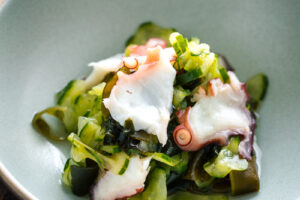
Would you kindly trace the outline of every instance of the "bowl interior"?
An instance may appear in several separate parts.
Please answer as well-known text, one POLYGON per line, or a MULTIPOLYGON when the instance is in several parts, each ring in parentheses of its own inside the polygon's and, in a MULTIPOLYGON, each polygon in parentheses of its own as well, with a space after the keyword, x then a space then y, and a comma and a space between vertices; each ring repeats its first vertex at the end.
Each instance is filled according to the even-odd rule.
POLYGON ((35 132, 31 126, 31 120, 35 112, 54 104, 54 94, 71 79, 83 77, 89 73, 88 62, 102 59, 123 51, 126 40, 142 22, 152 21, 166 27, 173 27, 186 36, 198 36, 202 42, 210 44, 212 51, 222 53, 235 68, 239 78, 243 81, 257 73, 262 72, 268 75, 270 83, 268 93, 259 111, 260 115, 256 132, 258 143, 262 149, 261 188, 259 193, 237 197, 233 199, 297 199, 300 186, 299 159, 300 145, 299 133, 300 107, 298 103, 300 98, 300 62, 298 54, 300 50, 299 38, 299 1, 247 1, 231 0, 233 1, 201 0, 186 1, 156 0, 152 1, 130 0, 100 1, 96 0, 82 1, 65 0, 41 1, 36 0, 28 1, 8 0, 0 10, 0 87, 1 95, 0 105, 1 109, 0 116, 1 133, 0 146, 0 161, 7 171, 28 191, 39 199, 81 199, 74 196, 61 185, 60 178, 64 163, 69 153, 70 145, 66 142, 54 143, 35 132))

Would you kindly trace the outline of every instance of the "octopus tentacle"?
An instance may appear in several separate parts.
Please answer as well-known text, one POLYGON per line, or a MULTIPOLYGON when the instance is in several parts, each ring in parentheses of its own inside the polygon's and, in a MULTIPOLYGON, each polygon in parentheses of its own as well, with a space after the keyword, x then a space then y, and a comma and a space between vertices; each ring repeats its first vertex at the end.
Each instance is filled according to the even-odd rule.
POLYGON ((197 94, 194 95, 193 100, 197 102, 193 107, 189 107, 185 110, 180 110, 177 114, 180 124, 180 125, 176 127, 173 133, 173 136, 176 143, 182 150, 191 151, 196 151, 204 147, 209 144, 214 143, 221 145, 226 145, 228 142, 228 138, 233 135, 240 135, 242 139, 239 146, 239 152, 241 156, 249 160, 251 159, 253 138, 253 134, 255 127, 255 119, 246 107, 246 103, 249 98, 244 84, 239 82, 239 81, 233 72, 229 72, 230 79, 230 83, 226 84, 223 84, 220 79, 214 79, 209 82, 207 95, 204 89, 200 87, 197 94))

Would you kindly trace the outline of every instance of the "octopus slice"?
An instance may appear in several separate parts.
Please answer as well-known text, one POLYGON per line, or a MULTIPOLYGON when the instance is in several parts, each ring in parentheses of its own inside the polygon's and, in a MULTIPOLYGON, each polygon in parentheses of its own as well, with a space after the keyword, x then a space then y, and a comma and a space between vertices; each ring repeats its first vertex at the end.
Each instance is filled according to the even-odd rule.
POLYGON ((96 62, 89 63, 88 67, 93 67, 93 71, 92 72, 87 78, 85 81, 87 85, 87 88, 90 88, 96 85, 101 82, 108 73, 117 71, 122 65, 122 58, 123 54, 116 54, 116 55, 106 59, 96 62))
POLYGON ((164 49, 165 48, 167 47, 167 42, 161 39, 157 38, 150 38, 146 43, 145 45, 131 45, 128 47, 129 53, 130 51, 130 56, 146 56, 147 54, 147 49, 150 48, 154 48, 158 46, 159 46, 164 49))
POLYGON ((248 109, 246 108, 246 104, 248 97, 244 84, 240 83, 240 82, 233 72, 228 72, 230 79, 230 84, 223 84, 220 79, 214 79, 209 82, 208 93, 201 86, 198 91, 194 96, 193 99, 196 103, 193 107, 189 107, 185 110, 180 111, 177 115, 180 121, 180 125, 174 130, 173 136, 177 144, 181 149, 189 151, 196 151, 211 143, 216 143, 220 145, 226 145, 228 142, 228 137, 232 135, 241 135, 243 137, 239 146, 239 152, 242 157, 249 159, 251 159, 253 137, 253 133, 255 126, 255 121, 248 109))
POLYGON ((132 196, 143 191, 144 187, 144 183, 148 174, 150 169, 149 165, 152 157, 148 157, 141 159, 138 155, 131 158, 127 169, 123 175, 117 175, 108 171, 106 172, 104 176, 100 178, 98 182, 93 189, 92 194, 93 200, 111 200, 127 198, 132 196))
POLYGON ((137 71, 132 74, 126 74, 120 71, 117 73, 118 77, 118 80, 116 84, 113 88, 109 97, 103 100, 105 106, 110 112, 111 116, 123 126, 127 119, 131 119, 136 130, 145 130, 150 134, 157 135, 159 142, 163 145, 165 145, 167 141, 167 128, 170 116, 173 94, 173 83, 175 78, 176 72, 172 65, 170 60, 172 52, 175 54, 175 52, 166 49, 162 50, 160 46, 153 48, 148 48, 145 63, 139 66, 137 71))
POLYGON ((173 48, 167 48, 167 44, 164 40, 157 38, 150 38, 145 45, 132 45, 128 47, 130 52, 130 57, 124 57, 124 54, 120 53, 113 56, 109 58, 96 62, 92 62, 88 64, 89 67, 93 67, 92 73, 88 76, 86 80, 87 88, 91 88, 101 82, 108 73, 118 71, 123 65, 131 69, 137 67, 137 65, 144 64, 146 60, 147 56, 147 52, 149 48, 154 48, 159 46, 163 49, 165 53, 169 58, 170 62, 174 62, 176 60, 176 56, 175 52, 173 48))

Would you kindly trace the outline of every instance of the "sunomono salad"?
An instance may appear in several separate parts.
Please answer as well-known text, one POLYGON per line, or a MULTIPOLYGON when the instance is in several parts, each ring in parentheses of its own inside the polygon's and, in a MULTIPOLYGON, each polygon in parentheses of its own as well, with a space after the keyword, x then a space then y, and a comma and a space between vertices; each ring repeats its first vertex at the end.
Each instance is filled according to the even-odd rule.
POLYGON ((56 96, 56 106, 48 108, 36 114, 32 122, 37 131, 54 140, 68 140, 72 145, 70 157, 66 162, 62 176, 62 182, 76 195, 81 196, 89 194, 92 200, 114 200, 119 199, 142 200, 168 200, 187 199, 193 200, 212 199, 227 199, 228 194, 235 195, 259 191, 259 178, 256 166, 256 154, 253 149, 254 133, 256 125, 256 111, 267 90, 267 77, 263 74, 257 74, 245 83, 240 82, 227 60, 222 56, 212 52, 208 44, 203 43, 197 38, 186 38, 173 29, 166 29, 149 22, 142 24, 127 42, 125 52, 103 60, 88 64, 94 69, 86 79, 70 81, 56 96), (48 116, 54 117, 62 122, 53 126, 48 116))

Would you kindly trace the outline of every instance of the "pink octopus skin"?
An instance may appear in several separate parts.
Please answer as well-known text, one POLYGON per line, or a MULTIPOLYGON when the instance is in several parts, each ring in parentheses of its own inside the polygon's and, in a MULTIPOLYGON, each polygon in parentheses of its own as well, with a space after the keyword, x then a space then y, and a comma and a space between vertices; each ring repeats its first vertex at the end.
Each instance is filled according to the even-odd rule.
POLYGON ((144 187, 137 189, 136 190, 136 194, 133 194, 133 195, 120 198, 114 200, 125 200, 129 199, 129 198, 134 196, 144 191, 144 187))
POLYGON ((157 38, 150 38, 145 45, 132 45, 128 47, 128 48, 130 52, 130 56, 143 56, 147 55, 147 49, 150 48, 154 48, 158 46, 159 46, 163 49, 167 48, 167 42, 161 39, 157 38))
MULTIPOLYGON (((228 138, 234 135, 238 135, 242 137, 239 147, 239 154, 244 158, 251 160, 252 147, 253 141, 253 136, 254 130, 256 126, 254 117, 245 106, 245 111, 250 121, 249 132, 245 132, 244 130, 240 129, 229 129, 220 131, 215 133, 211 136, 200 141, 196 139, 195 133, 192 129, 190 124, 188 120, 191 108, 190 106, 184 110, 180 110, 177 114, 180 124, 175 129, 173 133, 173 137, 176 143, 182 150, 189 151, 196 151, 201 149, 209 144, 215 143, 219 145, 223 146, 228 144, 228 138), (191 141, 187 144, 182 145, 178 141, 177 136, 178 130, 185 128, 191 135, 191 141)), ((210 83, 209 86, 208 91, 208 95, 203 88, 199 88, 199 93, 205 96, 207 95, 214 96, 214 90, 210 83)), ((247 99, 247 101, 249 97, 245 88, 245 84, 241 83, 239 88, 244 92, 247 99)))

